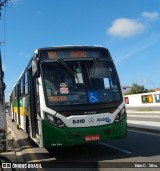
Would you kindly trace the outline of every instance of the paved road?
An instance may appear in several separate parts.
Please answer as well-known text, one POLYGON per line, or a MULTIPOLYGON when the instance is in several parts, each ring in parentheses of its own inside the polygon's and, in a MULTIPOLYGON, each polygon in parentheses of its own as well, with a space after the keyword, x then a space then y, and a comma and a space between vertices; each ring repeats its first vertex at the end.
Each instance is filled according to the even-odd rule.
POLYGON ((151 130, 155 132, 158 131, 160 132, 160 111, 139 111, 131 110, 127 110, 127 118, 128 126, 131 127, 137 128, 140 129, 151 130))
POLYGON ((150 106, 146 106, 136 107, 130 107, 126 106, 126 109, 129 110, 137 110, 150 111, 159 111, 160 113, 160 105, 158 106, 152 106, 154 107, 150 106))
MULTIPOLYGON (((141 131, 133 130, 129 129, 127 138, 120 140, 116 140, 108 142, 96 143, 88 145, 83 145, 71 147, 55 149, 46 149, 37 147, 36 145, 29 142, 26 136, 22 130, 17 130, 15 124, 11 122, 9 117, 8 122, 9 126, 15 137, 14 146, 14 151, 16 155, 16 160, 12 161, 28 162, 26 163, 33 162, 38 162, 48 164, 52 164, 52 167, 57 167, 61 170, 82 170, 81 167, 86 171, 91 170, 95 171, 112 170, 112 171, 117 170, 135 170, 136 165, 137 167, 136 171, 143 170, 140 166, 144 167, 148 167, 150 166, 149 170, 156 170, 152 166, 156 166, 160 168, 160 163, 154 163, 160 161, 160 152, 159 147, 160 141, 160 137, 159 133, 155 133, 149 132, 151 133, 141 131), (77 168, 71 169, 71 165, 72 166, 77 168), (115 168, 117 167, 123 167, 121 168, 115 168), (134 167, 129 169, 128 167, 134 167)), ((44 168, 38 170, 54 170, 50 169, 44 168)), ((11 157, 11 154, 5 154, 11 157)), ((13 154, 11 149, 10 153, 13 154)))
POLYGON ((128 113, 128 117, 126 117, 130 120, 135 120, 140 121, 138 120, 150 122, 151 121, 156 122, 160 122, 160 113, 153 113, 149 112, 151 113, 145 113, 147 112, 143 113, 141 112, 137 113, 131 112, 133 113, 128 113))

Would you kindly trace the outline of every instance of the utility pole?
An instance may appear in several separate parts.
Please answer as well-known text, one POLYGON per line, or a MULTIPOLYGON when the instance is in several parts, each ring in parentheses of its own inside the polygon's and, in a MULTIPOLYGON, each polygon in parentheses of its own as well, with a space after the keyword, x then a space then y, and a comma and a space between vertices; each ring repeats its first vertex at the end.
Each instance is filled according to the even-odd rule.
MULTIPOLYGON (((2 68, 2 64, 1 51, 1 44, 6 42, 5 41, 5 39, 2 43, 0 40, 0 98, 4 97, 4 91, 6 87, 4 81, 3 83, 4 73, 2 68)), ((2 7, 4 7, 8 1, 9 0, 0 0, 0 15, 1 17, 1 13, 2 7)))
MULTIPOLYGON (((7 126, 6 121, 5 106, 5 101, 4 92, 6 87, 4 81, 3 83, 4 73, 2 67, 1 49, 1 43, 5 43, 4 42, 0 42, 0 151, 6 151, 7 149, 7 126)), ((0 15, 1 17, 1 13, 2 7, 4 7, 5 6, 8 0, 0 0, 0 15)))
MULTIPOLYGON (((5 40, 2 42, 0 42, 0 99, 3 98, 4 98, 4 91, 6 87, 4 81, 3 83, 4 73, 2 68, 2 64, 1 51, 1 44, 6 42, 5 41, 5 40)), ((2 7, 4 7, 8 1, 9 0, 0 0, 0 16, 1 14, 2 7)))

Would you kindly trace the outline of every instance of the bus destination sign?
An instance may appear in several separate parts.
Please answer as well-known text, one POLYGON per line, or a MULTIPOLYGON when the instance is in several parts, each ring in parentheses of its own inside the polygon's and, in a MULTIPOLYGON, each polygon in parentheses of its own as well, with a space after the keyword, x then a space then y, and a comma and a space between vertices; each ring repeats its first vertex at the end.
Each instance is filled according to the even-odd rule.
POLYGON ((74 49, 72 50, 61 50, 47 49, 49 50, 44 50, 40 51, 40 58, 43 60, 54 60, 62 58, 85 58, 96 57, 100 58, 109 57, 109 55, 106 51, 105 53, 101 51, 95 50, 97 51, 93 50, 83 50, 85 49, 79 50, 74 49))
MULTIPOLYGON (((85 51, 71 51, 66 53, 66 57, 77 58, 87 57, 87 52, 85 51)), ((60 56, 60 52, 58 51, 48 51, 48 58, 50 59, 54 59, 62 57, 60 56)))

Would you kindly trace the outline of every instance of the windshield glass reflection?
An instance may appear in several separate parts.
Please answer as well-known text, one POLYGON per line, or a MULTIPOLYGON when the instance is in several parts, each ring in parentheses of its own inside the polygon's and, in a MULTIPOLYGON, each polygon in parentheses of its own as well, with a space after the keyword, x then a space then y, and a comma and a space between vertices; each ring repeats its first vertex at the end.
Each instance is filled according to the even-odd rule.
POLYGON ((46 99, 48 105, 61 105, 82 104, 107 103, 121 100, 121 93, 120 86, 115 68, 111 62, 98 61, 92 60, 94 61, 69 61, 46 63, 42 64, 43 81, 46 99))

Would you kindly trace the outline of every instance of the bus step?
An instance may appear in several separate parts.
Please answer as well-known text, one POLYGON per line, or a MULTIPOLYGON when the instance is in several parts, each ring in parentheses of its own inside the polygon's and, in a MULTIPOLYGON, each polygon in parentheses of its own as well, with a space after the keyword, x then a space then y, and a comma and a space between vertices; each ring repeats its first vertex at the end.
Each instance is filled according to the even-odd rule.
POLYGON ((35 143, 39 145, 40 144, 40 140, 37 138, 32 138, 35 143))

